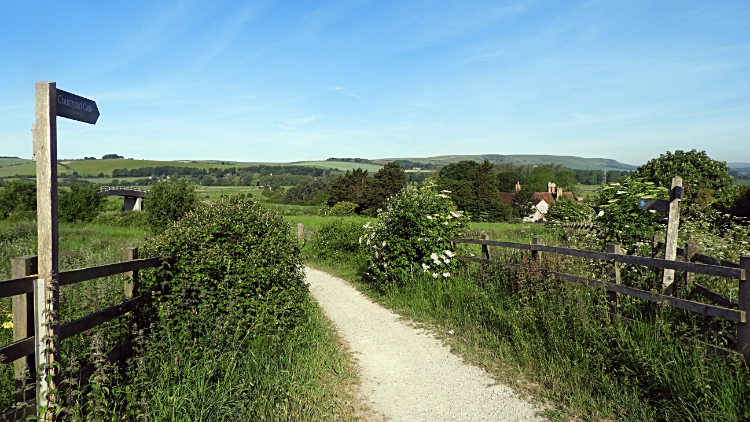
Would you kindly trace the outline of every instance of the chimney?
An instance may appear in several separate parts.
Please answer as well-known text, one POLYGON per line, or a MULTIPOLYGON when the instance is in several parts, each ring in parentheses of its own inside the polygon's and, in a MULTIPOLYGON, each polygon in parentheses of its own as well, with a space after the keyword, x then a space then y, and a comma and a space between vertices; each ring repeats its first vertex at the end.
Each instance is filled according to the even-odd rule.
POLYGON ((517 183, 515 187, 515 191, 518 192, 522 189, 521 188, 520 181, 517 181, 517 183))
POLYGON ((562 197, 563 193, 563 189, 561 188, 557 188, 557 195, 556 199, 560 199, 562 197))

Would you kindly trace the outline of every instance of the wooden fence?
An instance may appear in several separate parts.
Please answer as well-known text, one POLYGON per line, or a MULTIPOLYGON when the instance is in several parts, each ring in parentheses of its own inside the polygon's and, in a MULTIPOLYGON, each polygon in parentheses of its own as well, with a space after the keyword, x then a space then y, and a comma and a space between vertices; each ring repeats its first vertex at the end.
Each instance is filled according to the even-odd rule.
POLYGON ((296 233, 299 241, 301 242, 306 239, 308 239, 318 231, 307 227, 302 223, 300 222, 295 225, 290 225, 290 233, 296 233), (296 231, 295 229, 296 226, 296 231))
MULTIPOLYGON (((558 280, 602 288, 608 291, 612 311, 617 312, 617 295, 622 294, 657 303, 664 303, 669 306, 712 317, 738 322, 736 345, 736 352, 744 357, 745 362, 750 363, 750 324, 747 317, 750 312, 750 284, 747 279, 750 274, 750 257, 743 255, 739 264, 699 254, 694 254, 682 248, 678 249, 678 254, 687 257, 689 261, 679 261, 620 254, 620 245, 612 244, 607 245, 607 252, 601 252, 543 245, 539 238, 533 238, 531 244, 507 242, 489 240, 487 234, 481 239, 453 238, 452 242, 457 243, 481 245, 481 257, 465 256, 457 256, 461 260, 484 263, 491 263, 489 251, 490 246, 530 251, 532 259, 542 266, 542 253, 572 256, 608 262, 612 265, 610 279, 606 281, 591 279, 542 269, 542 273, 558 280), (673 270, 739 280, 739 300, 735 302, 699 284, 695 284, 695 291, 719 306, 672 297, 669 292, 661 294, 621 285, 619 263, 642 266, 666 270, 673 270)), ((728 350, 705 344, 721 353, 728 350)), ((501 263, 512 267, 521 268, 519 264, 501 263)))
MULTIPOLYGON (((0 281, 0 298, 12 297, 14 342, 0 347, 0 364, 8 364, 13 362, 17 389, 21 383, 20 379, 25 365, 32 374, 36 374, 36 331, 40 329, 34 321, 45 321, 41 314, 44 310, 44 285, 37 282, 37 256, 25 256, 12 260, 12 279, 0 281)), ((59 286, 73 284, 88 280, 124 273, 127 277, 124 286, 124 296, 128 299, 123 302, 59 326, 59 340, 67 339, 104 323, 120 317, 129 312, 136 310, 143 301, 142 297, 133 297, 138 287, 138 270, 162 265, 159 258, 138 259, 138 248, 129 248, 124 250, 124 261, 100 266, 60 272, 59 277, 59 286)), ((5 411, 0 420, 5 421, 24 420, 26 416, 35 415, 37 399, 34 391, 17 393, 16 402, 26 403, 27 407, 5 411)), ((106 356, 110 362, 121 361, 132 353, 132 346, 129 339, 114 347, 106 356)), ((95 368, 92 363, 82 368, 76 379, 84 386, 95 368)))

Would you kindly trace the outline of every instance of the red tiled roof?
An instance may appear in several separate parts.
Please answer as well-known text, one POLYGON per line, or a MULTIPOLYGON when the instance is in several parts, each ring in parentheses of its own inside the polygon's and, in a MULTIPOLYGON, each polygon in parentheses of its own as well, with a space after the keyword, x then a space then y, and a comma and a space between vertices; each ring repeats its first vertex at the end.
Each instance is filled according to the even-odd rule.
POLYGON ((535 192, 532 197, 537 200, 544 200, 546 203, 551 205, 554 200, 554 198, 552 194, 548 192, 535 192))
POLYGON ((514 201, 514 197, 513 194, 509 193, 502 193, 501 202, 506 205, 509 203, 514 201))

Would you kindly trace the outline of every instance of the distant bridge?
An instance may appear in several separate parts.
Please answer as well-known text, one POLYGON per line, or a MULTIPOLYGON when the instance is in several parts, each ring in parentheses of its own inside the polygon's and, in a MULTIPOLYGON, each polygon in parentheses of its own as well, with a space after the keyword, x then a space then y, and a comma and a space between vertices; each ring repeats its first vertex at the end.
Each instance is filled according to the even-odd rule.
POLYGON ((147 192, 143 189, 134 187, 102 187, 99 191, 100 194, 107 196, 122 196, 124 199, 123 210, 128 211, 130 210, 139 211, 143 209, 143 200, 146 196, 147 192))

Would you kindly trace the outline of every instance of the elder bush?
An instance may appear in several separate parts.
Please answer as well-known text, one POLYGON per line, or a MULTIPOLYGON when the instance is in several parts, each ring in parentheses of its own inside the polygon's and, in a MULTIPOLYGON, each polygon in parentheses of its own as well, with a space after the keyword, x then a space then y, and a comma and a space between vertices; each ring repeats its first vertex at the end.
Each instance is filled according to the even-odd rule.
POLYGON ((365 224, 366 233, 358 241, 367 248, 369 259, 366 278, 382 288, 405 281, 415 272, 424 272, 437 279, 449 279, 460 263, 454 257, 457 252, 451 245, 450 238, 464 232, 468 226, 468 219, 462 212, 458 211, 449 197, 450 191, 437 192, 433 184, 426 184, 420 187, 408 187, 386 201, 384 208, 379 213, 376 222, 365 224))

